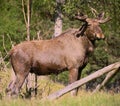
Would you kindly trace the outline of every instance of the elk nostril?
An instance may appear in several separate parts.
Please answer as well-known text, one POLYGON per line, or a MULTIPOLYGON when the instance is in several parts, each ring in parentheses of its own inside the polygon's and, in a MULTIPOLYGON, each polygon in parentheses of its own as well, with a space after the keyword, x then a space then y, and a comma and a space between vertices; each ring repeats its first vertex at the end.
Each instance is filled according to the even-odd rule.
POLYGON ((105 40, 105 36, 104 35, 102 39, 105 40))
POLYGON ((101 35, 101 39, 105 39, 105 36, 103 35, 101 35))

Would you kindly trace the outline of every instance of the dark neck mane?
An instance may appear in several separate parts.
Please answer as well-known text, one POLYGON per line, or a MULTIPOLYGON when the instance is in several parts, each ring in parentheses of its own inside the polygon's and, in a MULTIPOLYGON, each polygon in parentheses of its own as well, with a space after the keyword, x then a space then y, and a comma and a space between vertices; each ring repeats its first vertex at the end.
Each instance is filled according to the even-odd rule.
POLYGON ((86 21, 85 24, 82 25, 78 32, 76 36, 79 37, 80 36, 84 36, 84 34, 88 26, 88 23, 86 21))

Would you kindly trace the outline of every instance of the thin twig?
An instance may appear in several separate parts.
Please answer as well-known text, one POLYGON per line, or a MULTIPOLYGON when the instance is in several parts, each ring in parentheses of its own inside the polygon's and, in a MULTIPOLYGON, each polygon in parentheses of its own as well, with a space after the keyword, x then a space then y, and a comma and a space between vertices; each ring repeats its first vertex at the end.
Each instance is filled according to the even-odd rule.
POLYGON ((27 25, 27 19, 25 14, 24 1, 25 0, 22 0, 22 10, 24 17, 25 24, 27 25))
POLYGON ((12 48, 14 46, 13 42, 9 34, 7 34, 8 37, 10 41, 12 48))
POLYGON ((115 69, 113 70, 107 74, 105 79, 104 79, 102 83, 97 86, 93 93, 94 93, 98 91, 104 86, 105 86, 105 85, 109 80, 117 71, 119 69, 115 69))
POLYGON ((5 39, 3 34, 3 47, 6 53, 7 55, 8 53, 8 52, 5 46, 5 39))

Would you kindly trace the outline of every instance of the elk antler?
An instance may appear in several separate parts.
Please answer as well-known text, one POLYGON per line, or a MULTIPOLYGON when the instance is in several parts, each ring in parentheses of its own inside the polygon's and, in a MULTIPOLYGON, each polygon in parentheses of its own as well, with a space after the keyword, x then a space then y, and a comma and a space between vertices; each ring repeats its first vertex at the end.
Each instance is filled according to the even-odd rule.
POLYGON ((83 13, 78 13, 78 14, 74 16, 74 18, 79 20, 82 21, 86 22, 87 17, 88 16, 83 14, 83 13))
POLYGON ((97 19, 99 23, 104 23, 110 21, 111 19, 112 18, 108 17, 104 19, 104 12, 103 12, 99 14, 98 15, 97 19))
POLYGON ((110 16, 109 18, 108 16, 107 18, 100 20, 97 21, 102 24, 107 22, 111 20, 110 16))
POLYGON ((97 19, 102 20, 104 17, 104 12, 100 12, 102 13, 98 14, 97 19))
POLYGON ((95 17, 98 15, 98 12, 93 8, 89 6, 89 7, 91 10, 91 11, 95 17))

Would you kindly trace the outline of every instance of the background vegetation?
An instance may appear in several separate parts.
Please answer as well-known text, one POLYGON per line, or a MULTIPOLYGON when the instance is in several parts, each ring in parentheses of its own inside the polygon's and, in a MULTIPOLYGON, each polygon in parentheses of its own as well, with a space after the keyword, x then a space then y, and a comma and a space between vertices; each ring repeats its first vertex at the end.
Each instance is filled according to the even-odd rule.
MULTIPOLYGON (((79 28, 82 23, 76 20, 72 21, 71 17, 78 12, 82 12, 90 17, 94 17, 89 7, 93 7, 94 8, 99 12, 104 11, 106 17, 108 16, 112 18, 113 19, 109 22, 105 24, 101 25, 101 26, 106 37, 105 41, 100 41, 96 42, 96 47, 97 47, 92 55, 90 56, 88 65, 87 66, 84 70, 82 74, 82 77, 88 75, 96 70, 115 62, 120 61, 120 8, 120 0, 65 0, 65 2, 61 7, 63 15, 63 31, 71 27, 74 27, 79 28)), ((0 52, 0 88, 2 91, 2 86, 1 85, 2 83, 5 87, 7 82, 7 81, 6 77, 9 76, 7 70, 5 69, 9 67, 9 63, 7 55, 8 51, 11 49, 12 45, 14 45, 26 40, 27 36, 26 33, 26 28, 24 20, 24 18, 22 10, 22 1, 20 0, 0 0, 0 52)), ((32 0, 31 21, 31 25, 30 29, 31 37, 30 35, 31 40, 33 39, 37 39, 37 32, 40 31, 40 36, 44 39, 49 39, 53 36, 54 30, 54 25, 56 10, 56 1, 54 0, 32 0)), ((114 91, 117 92, 119 91, 119 88, 115 86, 120 85, 120 77, 119 72, 109 83, 106 87, 111 88, 115 87, 114 91)), ((52 76, 53 80, 56 81, 66 84, 68 80, 67 76, 67 72, 64 72, 56 77, 52 76)), ((99 84, 104 77, 104 76, 91 82, 86 85, 86 88, 90 89, 95 87, 98 82, 99 84)), ((25 5, 25 13, 27 10, 27 2, 23 1, 25 2, 24 7, 25 5)))

